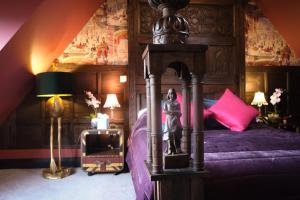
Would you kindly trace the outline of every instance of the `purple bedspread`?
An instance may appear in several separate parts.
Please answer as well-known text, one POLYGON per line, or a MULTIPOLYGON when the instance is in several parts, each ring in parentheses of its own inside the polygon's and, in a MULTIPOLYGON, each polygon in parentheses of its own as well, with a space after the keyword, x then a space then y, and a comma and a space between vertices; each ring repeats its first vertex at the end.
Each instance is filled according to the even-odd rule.
MULTIPOLYGON (((204 144, 205 142, 205 168, 210 172, 210 176, 205 181, 205 200, 232 199, 240 200, 251 199, 273 199, 281 199, 285 200, 292 199, 300 199, 300 134, 267 127, 255 128, 251 128, 243 132, 234 132, 227 130, 211 130, 205 131, 204 144)), ((132 177, 137 196, 137 200, 151 199, 153 184, 148 178, 144 164, 147 149, 146 140, 146 115, 142 115, 137 121, 128 142, 128 153, 126 158, 132 177)))

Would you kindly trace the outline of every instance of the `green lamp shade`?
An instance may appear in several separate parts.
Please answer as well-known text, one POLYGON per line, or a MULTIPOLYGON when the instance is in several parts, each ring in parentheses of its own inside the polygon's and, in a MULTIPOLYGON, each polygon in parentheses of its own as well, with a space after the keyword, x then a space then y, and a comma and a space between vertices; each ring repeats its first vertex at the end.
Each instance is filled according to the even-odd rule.
POLYGON ((58 95, 59 96, 71 96, 72 94, 72 75, 71 73, 63 72, 43 72, 45 73, 40 73, 36 75, 36 88, 37 96, 40 97, 50 97, 58 95))

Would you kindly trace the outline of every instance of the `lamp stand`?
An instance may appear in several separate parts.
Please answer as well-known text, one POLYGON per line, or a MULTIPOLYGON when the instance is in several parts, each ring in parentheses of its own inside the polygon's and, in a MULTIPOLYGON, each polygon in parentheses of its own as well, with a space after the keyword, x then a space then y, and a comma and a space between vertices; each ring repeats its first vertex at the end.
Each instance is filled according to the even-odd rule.
POLYGON ((111 110, 110 113, 110 118, 113 119, 114 118, 113 109, 115 108, 111 107, 110 110, 111 110))
POLYGON ((260 123, 264 122, 263 119, 261 112, 261 106, 258 106, 259 114, 256 119, 257 122, 260 123))
POLYGON ((61 165, 61 121, 64 108, 63 105, 62 99, 58 96, 54 96, 48 100, 47 103, 47 107, 49 111, 51 117, 50 132, 50 165, 49 169, 47 169, 43 170, 43 177, 47 179, 60 179, 70 175, 74 172, 71 168, 63 168, 61 165), (56 118, 57 118, 58 130, 58 168, 57 166, 54 157, 54 149, 53 144, 54 136, 53 138, 54 120, 56 118))

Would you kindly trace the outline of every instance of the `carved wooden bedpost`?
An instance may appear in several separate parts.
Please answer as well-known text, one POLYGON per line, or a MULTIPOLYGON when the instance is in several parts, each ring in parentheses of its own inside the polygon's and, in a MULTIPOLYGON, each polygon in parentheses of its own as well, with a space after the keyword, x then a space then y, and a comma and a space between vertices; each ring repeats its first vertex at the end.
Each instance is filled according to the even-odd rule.
POLYGON ((150 111, 150 112, 147 112, 147 161, 148 163, 152 163, 152 146, 151 141, 152 141, 151 137, 151 103, 150 86, 150 80, 148 76, 145 80, 146 80, 146 95, 147 111, 150 111))
POLYGON ((200 77, 196 75, 192 74, 192 88, 193 98, 192 96, 193 102, 194 117, 193 126, 193 133, 192 133, 194 145, 193 144, 194 151, 193 168, 196 172, 197 171, 203 170, 204 164, 204 145, 203 124, 203 119, 202 92, 202 86, 200 82, 200 77))
MULTIPOLYGON (((151 7, 161 10, 163 14, 161 18, 157 20, 153 27, 153 44, 149 44, 143 52, 144 68, 144 77, 146 80, 146 90, 148 115, 147 126, 147 140, 148 147, 147 160, 145 163, 148 170, 150 179, 155 182, 154 195, 154 200, 172 200, 176 199, 185 200, 203 200, 203 183, 202 178, 206 173, 203 169, 204 165, 203 160, 204 156, 203 147, 203 132, 202 91, 201 81, 205 70, 206 52, 207 46, 198 44, 184 44, 189 35, 188 22, 182 17, 175 14, 177 10, 186 6, 190 0, 148 0, 151 7), (183 120, 183 127, 181 144, 181 148, 187 161, 187 165, 181 166, 186 168, 181 169, 175 164, 175 170, 171 164, 166 168, 167 158, 166 154, 163 160, 161 116, 161 76, 167 68, 172 68, 176 71, 178 76, 182 81, 183 110, 182 114, 183 120), (190 111, 194 112, 193 131, 192 135, 194 143, 193 148, 194 156, 192 166, 188 166, 188 160, 191 152, 190 115, 190 111), (190 109, 190 85, 192 85, 192 95, 193 105, 190 109)), ((171 163, 182 157, 174 155, 171 159, 171 163)))
POLYGON ((152 155, 152 172, 154 173, 158 173, 162 172, 162 141, 161 120, 161 90, 160 85, 161 81, 159 75, 156 75, 150 74, 149 79, 150 77, 150 83, 151 105, 151 133, 152 155))
POLYGON ((190 106, 189 101, 190 103, 189 93, 188 82, 187 80, 183 80, 182 83, 182 111, 183 109, 182 115, 182 119, 183 125, 182 123, 183 128, 182 133, 182 151, 190 156, 191 150, 190 128, 190 106))
POLYGON ((153 26, 153 44, 181 44, 185 43, 186 39, 188 38, 189 34, 188 22, 180 15, 176 15, 176 11, 187 6, 190 0, 147 0, 152 8, 160 10, 162 12, 163 16, 157 20, 153 26))

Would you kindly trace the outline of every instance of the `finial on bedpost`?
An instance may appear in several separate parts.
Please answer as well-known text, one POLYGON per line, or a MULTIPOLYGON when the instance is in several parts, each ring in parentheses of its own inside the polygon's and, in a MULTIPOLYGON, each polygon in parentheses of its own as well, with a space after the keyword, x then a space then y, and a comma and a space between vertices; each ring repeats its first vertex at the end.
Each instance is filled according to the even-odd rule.
POLYGON ((185 18, 180 15, 176 14, 177 10, 181 9, 185 7, 189 4, 190 0, 147 0, 152 8, 157 9, 161 11, 163 16, 156 21, 153 25, 153 44, 182 44, 186 42, 186 40, 189 36, 189 27, 188 23, 185 18))

